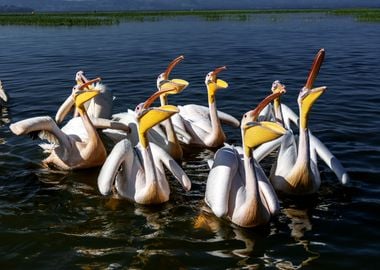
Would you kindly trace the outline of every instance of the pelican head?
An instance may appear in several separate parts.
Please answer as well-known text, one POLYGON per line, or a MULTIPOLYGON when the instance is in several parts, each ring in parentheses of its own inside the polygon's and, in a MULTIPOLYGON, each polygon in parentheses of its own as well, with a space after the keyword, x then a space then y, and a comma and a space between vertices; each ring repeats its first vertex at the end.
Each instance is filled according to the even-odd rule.
POLYGON ((215 70, 208 73, 205 78, 205 82, 208 92, 209 102, 213 103, 215 98, 215 95, 216 91, 220 89, 224 89, 228 87, 228 83, 226 81, 222 80, 217 77, 220 72, 227 69, 226 66, 222 66, 215 69, 215 70))
POLYGON ((102 79, 98 77, 94 79, 90 80, 84 75, 84 71, 79 71, 76 73, 75 80, 78 86, 80 86, 80 90, 86 89, 90 89, 93 90, 91 86, 94 83, 102 81, 100 80, 102 79))
POLYGON ((161 95, 162 105, 164 104, 162 103, 167 103, 166 97, 170 94, 177 94, 179 93, 186 88, 189 84, 186 80, 180 79, 169 79, 169 76, 174 67, 180 63, 184 58, 185 57, 181 55, 175 59, 170 63, 165 71, 159 75, 156 82, 157 84, 157 89, 160 90, 164 90, 171 87, 172 88, 176 88, 176 90, 172 92, 165 92, 161 95))
POLYGON ((249 156, 252 154, 251 149, 252 149, 262 144, 278 138, 286 133, 286 129, 279 124, 273 122, 265 121, 260 122, 253 121, 245 123, 242 127, 243 136, 244 144, 244 150, 246 155, 249 156))
POLYGON ((141 103, 136 106, 135 111, 137 118, 139 119, 144 113, 158 97, 167 93, 176 94, 179 90, 178 88, 169 83, 170 84, 166 84, 162 85, 161 89, 157 91, 149 97, 146 101, 141 103))
POLYGON ((325 92, 326 88, 324 85, 323 87, 319 87, 311 89, 304 87, 301 90, 298 97, 298 102, 300 110, 300 124, 302 128, 307 128, 308 126, 308 117, 310 112, 313 105, 320 96, 325 92))
POLYGON ((170 105, 162 105, 164 106, 156 107, 150 107, 142 110, 138 118, 139 128, 138 127, 139 139, 141 144, 145 149, 148 145, 148 141, 147 136, 146 134, 149 129, 172 116, 174 114, 179 112, 178 108, 176 106, 170 105))
POLYGON ((100 93, 99 91, 89 90, 82 90, 81 87, 76 85, 73 89, 74 97, 75 104, 78 109, 83 112, 85 110, 84 107, 84 103, 98 95, 100 93))

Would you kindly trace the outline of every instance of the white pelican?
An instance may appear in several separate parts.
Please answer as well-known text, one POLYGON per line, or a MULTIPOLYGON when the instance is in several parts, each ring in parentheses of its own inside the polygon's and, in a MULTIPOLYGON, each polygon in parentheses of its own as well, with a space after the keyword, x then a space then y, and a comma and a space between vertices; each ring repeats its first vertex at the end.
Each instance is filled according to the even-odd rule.
POLYGON ((7 94, 4 89, 2 85, 1 79, 0 81, 0 106, 2 102, 6 103, 8 101, 8 97, 7 94))
POLYGON ((272 122, 258 122, 248 120, 247 114, 254 114, 254 117, 258 117, 259 112, 274 98, 283 93, 275 93, 262 101, 255 110, 249 112, 244 115, 241 123, 243 153, 240 153, 234 146, 225 146, 217 151, 215 155, 213 164, 207 180, 205 196, 205 201, 215 215, 219 217, 227 217, 233 223, 243 227, 254 227, 268 223, 272 215, 276 215, 279 210, 279 203, 275 192, 265 174, 257 162, 253 159, 252 149, 265 142, 275 139, 284 134, 285 130, 282 126, 272 122))
MULTIPOLYGON (((74 95, 74 101, 80 116, 71 119, 61 130, 51 117, 47 116, 30 118, 11 124, 10 128, 13 133, 17 135, 29 134, 33 136, 37 135, 52 142, 52 148, 49 149, 50 155, 42 161, 44 167, 53 166, 63 170, 69 170, 93 167, 102 165, 106 158, 106 151, 104 146, 98 135, 96 130, 85 110, 84 103, 99 94, 99 92, 90 90, 83 91, 80 87, 75 86, 74 95)), ((98 119, 95 124, 97 128, 108 128, 112 127, 129 129, 128 127, 122 126, 118 123, 113 123, 109 120, 105 119, 98 119)))
MULTIPOLYGON (((100 83, 101 79, 97 78, 92 80, 88 80, 85 76, 83 71, 78 71, 76 74, 75 79, 78 86, 81 86, 81 89, 98 91, 100 93, 98 95, 84 104, 87 113, 91 119, 96 118, 101 118, 110 119, 112 114, 113 97, 111 92, 107 88, 104 84, 100 83)), ((63 103, 59 108, 56 115, 55 119, 58 124, 62 122, 65 117, 70 111, 74 106, 74 93, 72 93, 63 103)), ((78 116, 77 110, 74 114, 74 117, 78 116)))
POLYGON ((178 106, 179 110, 179 114, 177 116, 173 116, 172 120, 179 140, 186 146, 195 147, 200 147, 213 148, 220 147, 225 142, 226 138, 221 125, 221 122, 230 124, 235 127, 239 127, 239 121, 231 115, 217 111, 215 98, 216 92, 220 89, 224 89, 228 87, 228 83, 216 77, 221 71, 226 69, 226 67, 222 66, 207 74, 205 79, 208 95, 208 102, 209 106, 208 108, 203 106, 192 104, 182 106, 178 106), (178 130, 185 130, 191 137, 191 141, 185 141, 178 130))
POLYGON ((164 165, 183 186, 185 190, 190 190, 191 186, 191 182, 184 171, 168 153, 155 144, 149 143, 147 131, 155 125, 167 119, 172 115, 178 112, 177 107, 170 105, 166 105, 158 107, 149 107, 153 100, 158 97, 156 92, 151 98, 136 108, 137 124, 139 143, 134 147, 129 140, 123 139, 115 145, 102 167, 98 177, 98 187, 101 194, 108 195, 114 190, 122 197, 141 204, 157 204, 165 202, 169 200, 170 190, 165 171, 164 165))
MULTIPOLYGON (((275 189, 284 193, 296 195, 300 195, 314 193, 319 189, 321 181, 318 166, 318 158, 319 156, 336 175, 342 184, 346 184, 349 180, 348 174, 337 158, 332 154, 322 142, 311 133, 308 126, 308 120, 310 111, 313 105, 316 101, 325 91, 327 87, 320 87, 311 89, 324 57, 324 51, 322 48, 317 55, 313 64, 306 83, 299 93, 298 100, 300 118, 293 122, 299 123, 299 134, 298 138, 294 135, 292 130, 288 129, 285 135, 281 138, 263 145, 255 150, 255 156, 259 161, 271 152, 280 146, 276 163, 272 169, 270 179, 275 189)), ((275 111, 276 119, 282 119, 281 111, 275 111)))

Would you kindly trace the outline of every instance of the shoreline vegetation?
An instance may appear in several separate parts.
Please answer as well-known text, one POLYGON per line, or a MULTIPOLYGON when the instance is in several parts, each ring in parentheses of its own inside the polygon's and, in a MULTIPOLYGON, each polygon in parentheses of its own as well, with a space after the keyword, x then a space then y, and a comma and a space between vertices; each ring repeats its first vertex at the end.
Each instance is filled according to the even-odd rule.
POLYGON ((356 20, 362 22, 380 22, 380 8, 356 8, 354 9, 285 9, 251 10, 204 10, 160 11, 132 11, 110 12, 101 12, 97 11, 87 12, 72 12, 40 13, 36 12, 20 13, 0 13, 0 25, 24 25, 47 26, 85 26, 108 25, 114 25, 123 22, 134 21, 138 22, 151 21, 158 21, 167 18, 171 18, 187 16, 195 16, 207 21, 231 20, 240 21, 247 21, 251 19, 256 15, 260 15, 265 14, 274 16, 284 14, 317 14, 341 16, 351 16, 356 20))

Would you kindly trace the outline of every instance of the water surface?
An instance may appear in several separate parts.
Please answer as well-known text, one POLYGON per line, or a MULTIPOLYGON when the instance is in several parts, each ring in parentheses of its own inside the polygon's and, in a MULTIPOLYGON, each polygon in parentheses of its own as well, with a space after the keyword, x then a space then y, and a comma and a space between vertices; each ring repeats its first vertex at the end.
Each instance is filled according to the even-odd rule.
MULTIPOLYGON (((378 53, 380 41, 380 24, 360 23, 349 17, 337 17, 318 14, 283 15, 253 15, 248 21, 223 21, 207 22, 191 17, 168 18, 157 22, 130 22, 112 26, 86 27, 28 27, 0 26, 0 78, 10 97, 8 106, 2 109, 0 135, 0 265, 9 269, 128 269, 297 269, 377 269, 379 265, 379 188, 377 184, 380 173, 379 109, 380 99, 378 92, 380 68, 378 53), (208 72, 224 64, 228 69, 219 76, 231 85, 227 90, 218 91, 217 107, 239 118, 269 93, 272 82, 277 79, 286 84, 288 91, 282 101, 297 111, 296 97, 305 80, 315 54, 321 47, 326 49, 326 57, 315 85, 326 85, 328 90, 314 106, 310 121, 310 128, 331 150, 348 170, 352 180, 350 185, 342 187, 332 172, 321 163, 322 186, 316 195, 297 200, 281 197, 281 212, 267 227, 252 229, 242 229, 202 212, 203 199, 208 170, 206 159, 212 157, 212 152, 205 151, 187 156, 182 165, 194 184, 192 190, 186 194, 174 180, 170 202, 157 206, 142 206, 101 196, 97 189, 96 180, 99 169, 65 172, 41 169, 40 162, 44 156, 37 142, 26 136, 17 137, 9 131, 9 124, 29 117, 47 115, 54 116, 58 107, 71 92, 76 71, 84 70, 89 77, 100 76, 116 96, 114 113, 125 111, 143 100, 154 91, 156 78, 176 56, 184 55, 185 59, 173 72, 172 76, 188 80, 191 84, 182 94, 169 98, 172 104, 196 103, 207 105, 204 77, 208 72)), ((226 128, 230 143, 240 144, 240 131, 226 128)))

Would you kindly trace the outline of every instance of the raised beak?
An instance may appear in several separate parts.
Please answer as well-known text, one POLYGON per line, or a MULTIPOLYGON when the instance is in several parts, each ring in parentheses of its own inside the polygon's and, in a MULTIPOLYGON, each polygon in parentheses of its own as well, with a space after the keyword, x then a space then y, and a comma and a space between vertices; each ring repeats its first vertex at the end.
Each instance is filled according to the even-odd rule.
POLYGON ((86 88, 89 89, 89 86, 94 83, 102 81, 101 80, 101 78, 99 77, 96 78, 91 80, 86 80, 88 81, 80 85, 79 86, 79 90, 82 90, 86 88))
POLYGON ((166 78, 167 80, 169 76, 174 67, 180 63, 184 58, 184 56, 182 55, 178 57, 173 60, 168 66, 164 73, 165 80, 166 78))
POLYGON ((323 48, 319 50, 319 51, 315 57, 310 71, 305 85, 305 88, 311 89, 319 72, 321 66, 323 62, 325 55, 325 51, 323 48))
POLYGON ((286 93, 285 87, 284 89, 283 87, 280 91, 276 92, 273 93, 268 96, 257 105, 255 109, 248 112, 244 115, 244 119, 248 117, 250 121, 257 121, 258 118, 261 111, 271 102, 275 99, 280 97, 282 94, 286 93))
POLYGON ((158 107, 154 107, 146 109, 138 119, 139 123, 139 133, 143 134, 151 128, 157 124, 167 119, 173 115, 174 114, 179 112, 178 108, 176 106, 170 105, 165 105, 158 107))
POLYGON ((144 102, 142 108, 140 109, 144 110, 148 108, 156 99, 160 97, 160 95, 170 92, 174 92, 177 91, 176 87, 172 86, 174 85, 169 83, 166 87, 164 83, 163 87, 158 91, 157 91, 153 94, 144 102))

